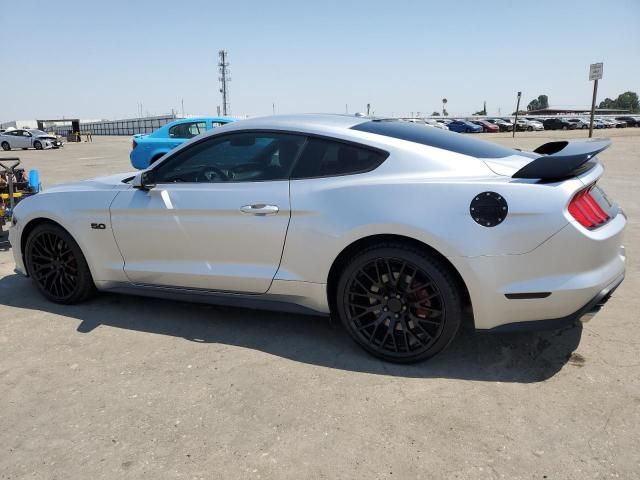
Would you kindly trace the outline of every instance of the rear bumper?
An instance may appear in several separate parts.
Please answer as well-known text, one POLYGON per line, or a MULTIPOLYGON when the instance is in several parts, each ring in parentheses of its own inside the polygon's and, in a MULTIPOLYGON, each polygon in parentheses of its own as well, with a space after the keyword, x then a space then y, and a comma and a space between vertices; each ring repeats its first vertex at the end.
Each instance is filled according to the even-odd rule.
POLYGON ((510 329, 509 325, 548 322, 552 329, 562 321, 569 322, 589 312, 599 305, 622 280, 625 270, 625 253, 622 244, 622 235, 626 221, 623 214, 619 214, 608 224, 591 232, 574 223, 570 223, 542 244, 530 252, 518 255, 505 255, 483 256, 451 259, 465 281, 470 295, 476 330, 510 329))
POLYGON ((598 313, 611 297, 614 292, 624 279, 624 273, 619 278, 603 289, 596 295, 585 305, 573 313, 561 318, 545 320, 538 320, 517 322, 503 325, 489 329, 477 329, 480 331, 495 333, 505 333, 524 332, 542 330, 559 329, 573 324, 579 321, 586 323, 598 313))

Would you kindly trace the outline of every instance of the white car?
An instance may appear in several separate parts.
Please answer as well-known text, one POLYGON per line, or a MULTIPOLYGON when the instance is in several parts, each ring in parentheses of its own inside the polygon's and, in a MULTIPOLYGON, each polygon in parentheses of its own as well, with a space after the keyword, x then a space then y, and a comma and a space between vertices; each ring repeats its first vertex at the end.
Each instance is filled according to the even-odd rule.
POLYGON ((56 136, 48 134, 46 132, 36 129, 12 129, 0 133, 0 146, 4 151, 8 151, 12 149, 23 149, 34 148, 38 150, 54 148, 60 148, 63 144, 56 136))
POLYGON ((595 155, 609 146, 609 140, 550 142, 528 153, 453 133, 406 122, 335 115, 290 115, 242 120, 212 130, 185 143, 143 172, 117 175, 50 188, 17 204, 10 235, 17 271, 31 277, 36 288, 50 301, 69 304, 83 301, 100 290, 337 316, 358 344, 384 360, 408 362, 427 358, 445 349, 468 318, 476 329, 497 331, 565 326, 597 311, 623 279, 626 262, 621 238, 627 220, 617 205, 610 202, 596 183, 604 171, 595 155))
POLYGON ((525 119, 517 119, 517 126, 518 130, 523 131, 539 131, 544 130, 543 124, 537 121, 533 121, 525 119))
POLYGON ((444 130, 449 130, 447 125, 438 121, 431 119, 411 118, 403 119, 403 120, 411 123, 415 123, 432 127, 438 128, 444 130))
POLYGON ((603 117, 597 119, 601 122, 601 123, 605 125, 605 128, 614 128, 616 127, 616 123, 614 120, 607 118, 601 118, 603 117))
POLYGON ((566 118, 565 120, 569 121, 568 122, 576 124, 576 128, 579 129, 588 129, 590 125, 590 121, 586 119, 582 118, 566 118))

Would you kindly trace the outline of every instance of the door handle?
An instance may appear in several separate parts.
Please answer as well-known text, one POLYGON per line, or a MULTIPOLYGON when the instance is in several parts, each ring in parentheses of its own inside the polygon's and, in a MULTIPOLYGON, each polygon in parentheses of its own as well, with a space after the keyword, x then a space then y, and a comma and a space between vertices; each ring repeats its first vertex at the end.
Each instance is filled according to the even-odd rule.
POLYGON ((245 213, 256 215, 270 215, 278 213, 279 209, 276 205, 257 204, 247 205, 241 207, 240 210, 245 213))

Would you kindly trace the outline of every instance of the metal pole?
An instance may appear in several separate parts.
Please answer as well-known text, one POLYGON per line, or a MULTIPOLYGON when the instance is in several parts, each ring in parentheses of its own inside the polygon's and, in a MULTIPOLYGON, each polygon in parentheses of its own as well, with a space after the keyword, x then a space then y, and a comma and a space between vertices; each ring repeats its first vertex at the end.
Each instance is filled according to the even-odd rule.
POLYGON ((517 94, 517 105, 515 114, 515 118, 513 128, 512 138, 515 138, 515 134, 517 129, 517 125, 519 106, 521 97, 521 93, 520 90, 517 94))
POLYGON ((594 81, 594 85, 592 102, 590 120, 589 134, 589 138, 593 137, 592 136, 593 130, 593 125, 595 112, 595 108, 597 95, 598 80, 596 78, 594 81))

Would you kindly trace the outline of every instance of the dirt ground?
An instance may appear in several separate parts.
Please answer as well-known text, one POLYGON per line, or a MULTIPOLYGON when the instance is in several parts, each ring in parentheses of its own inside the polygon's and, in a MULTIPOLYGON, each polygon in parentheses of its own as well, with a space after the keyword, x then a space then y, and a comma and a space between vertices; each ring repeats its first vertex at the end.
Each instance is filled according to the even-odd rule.
MULTIPOLYGON (((27 279, 15 274, 10 245, 0 237, 0 479, 198 479, 203 478, 356 479, 569 479, 640 478, 640 359, 639 298, 640 196, 640 127, 623 130, 597 131, 596 136, 612 136, 614 145, 600 156, 607 168, 601 186, 627 211, 627 278, 603 311, 586 325, 544 333, 494 336, 465 333, 449 350, 429 362, 408 366, 385 364, 365 354, 336 326, 321 318, 103 294, 83 306, 59 306, 43 301, 27 279)), ((131 170, 128 158, 131 142, 127 137, 94 137, 93 143, 71 144, 58 151, 0 152, 0 159, 16 152, 27 168, 39 168, 44 185, 131 170)), ((585 131, 505 134, 481 134, 482 138, 529 150, 551 139, 585 137, 585 131)))

